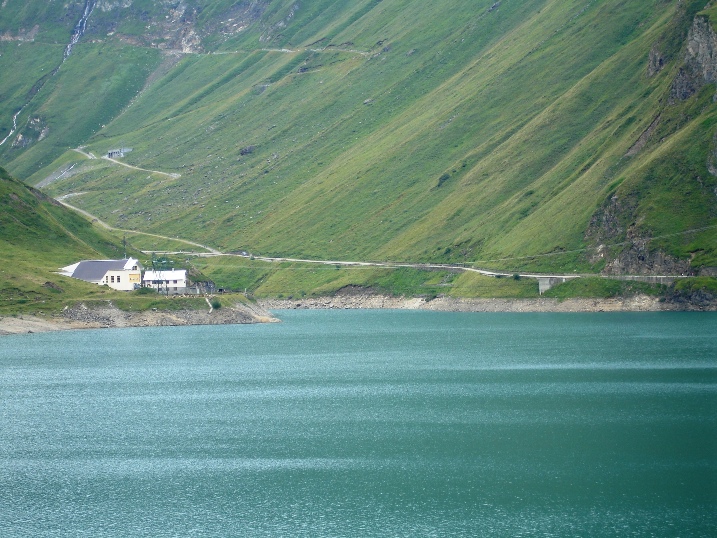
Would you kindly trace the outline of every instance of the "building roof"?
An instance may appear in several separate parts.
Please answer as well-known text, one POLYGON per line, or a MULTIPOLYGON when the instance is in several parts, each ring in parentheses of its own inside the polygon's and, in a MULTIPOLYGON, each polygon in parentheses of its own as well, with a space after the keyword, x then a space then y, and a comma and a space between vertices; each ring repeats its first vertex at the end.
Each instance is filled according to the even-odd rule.
POLYGON ((118 271, 129 270, 138 265, 138 261, 133 258, 118 260, 85 260, 61 269, 61 274, 86 281, 95 283, 100 282, 108 271, 118 271))
POLYGON ((186 270, 179 270, 174 269, 170 270, 150 271, 145 271, 143 281, 154 281, 177 280, 182 280, 186 279, 186 270))

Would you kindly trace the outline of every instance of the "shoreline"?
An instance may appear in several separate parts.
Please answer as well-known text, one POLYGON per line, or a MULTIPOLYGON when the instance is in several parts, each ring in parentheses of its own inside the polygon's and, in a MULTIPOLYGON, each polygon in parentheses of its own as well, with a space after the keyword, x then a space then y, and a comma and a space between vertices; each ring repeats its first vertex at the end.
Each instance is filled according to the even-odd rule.
POLYGON ((320 309, 402 309, 450 312, 588 312, 649 312, 680 311, 717 311, 717 302, 699 304, 662 301, 657 297, 642 295, 624 298, 572 298, 561 301, 551 298, 508 299, 502 298, 461 298, 439 297, 434 299, 394 297, 375 295, 348 294, 331 297, 318 297, 294 299, 261 299, 256 302, 265 310, 320 309))
POLYGON ((434 299, 397 297, 368 294, 346 294, 329 297, 318 297, 295 299, 260 299, 253 305, 242 304, 211 311, 200 310, 124 311, 110 305, 100 308, 88 308, 81 303, 49 317, 26 315, 0 317, 0 336, 68 330, 111 328, 266 323, 280 322, 271 312, 275 310, 320 309, 332 310, 366 309, 422 310, 439 312, 548 313, 622 312, 717 312, 717 302, 698 304, 683 302, 661 301, 656 297, 642 295, 626 298, 574 298, 561 301, 550 298, 513 299, 497 298, 459 298, 439 297, 434 299))
POLYGON ((124 311, 110 304, 99 308, 89 308, 81 303, 50 316, 20 315, 13 317, 0 317, 0 335, 23 334, 70 330, 113 328, 209 325, 247 324, 280 322, 271 313, 258 306, 242 304, 210 311, 204 310, 166 310, 124 311))

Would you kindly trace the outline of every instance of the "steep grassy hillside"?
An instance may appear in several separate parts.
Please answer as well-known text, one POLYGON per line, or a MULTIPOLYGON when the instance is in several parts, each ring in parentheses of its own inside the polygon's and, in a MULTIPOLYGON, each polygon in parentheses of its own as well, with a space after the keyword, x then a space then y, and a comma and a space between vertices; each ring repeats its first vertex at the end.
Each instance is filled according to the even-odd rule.
POLYGON ((82 259, 91 259, 123 256, 114 239, 100 233, 86 220, 56 203, 41 193, 10 177, 4 169, 0 168, 0 280, 0 314, 20 308, 28 310, 45 310, 55 308, 58 302, 78 297, 101 297, 107 294, 107 288, 60 276, 53 272, 59 268, 82 259))
MULTIPOLYGON (((714 9, 696 0, 448 0, 441 2, 315 0, 299 3, 281 0, 246 3, 213 0, 172 2, 99 2, 89 20, 84 39, 58 72, 44 83, 19 118, 17 135, 0 148, 0 158, 17 174, 54 195, 81 193, 72 202, 118 226, 181 236, 225 249, 329 259, 379 259, 462 262, 504 269, 627 272, 710 272, 717 264, 717 159, 715 155, 715 91, 708 59, 692 54, 691 42, 710 43, 714 9), (116 147, 134 148, 121 160, 142 170, 86 157, 70 148, 79 146, 97 157, 116 147)), ((44 15, 34 43, 5 42, 0 61, 22 63, 29 45, 40 50, 25 77, 0 84, 13 103, 0 110, 6 118, 27 99, 42 70, 53 63, 52 22, 44 15)), ((19 36, 18 15, 8 17, 0 8, 0 30, 19 36)))

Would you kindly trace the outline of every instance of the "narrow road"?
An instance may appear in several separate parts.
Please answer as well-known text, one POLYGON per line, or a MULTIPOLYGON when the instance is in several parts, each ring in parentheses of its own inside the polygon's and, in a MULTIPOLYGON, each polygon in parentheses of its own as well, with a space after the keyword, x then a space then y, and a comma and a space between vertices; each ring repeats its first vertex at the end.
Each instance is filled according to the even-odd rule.
MULTIPOLYGON (((428 270, 427 269, 449 270, 471 272, 493 277, 511 277, 515 274, 519 274, 520 277, 540 279, 569 279, 578 278, 582 275, 572 274, 565 274, 561 275, 526 273, 510 273, 476 268, 464 265, 397 262, 344 261, 340 260, 318 260, 283 257, 271 257, 254 255, 247 253, 224 253, 216 251, 195 254, 199 257, 230 256, 250 259, 273 263, 291 262, 321 265, 328 265, 350 267, 408 268, 428 270)), ((188 254, 184 252, 161 251, 146 251, 156 254, 166 255, 179 254, 188 254)))
MULTIPOLYGON (((228 256, 245 258, 274 263, 289 262, 350 267, 373 267, 454 270, 471 272, 494 277, 509 277, 513 274, 481 269, 461 265, 394 262, 368 262, 337 260, 315 260, 296 258, 256 256, 246 253, 224 253, 211 247, 193 241, 151 233, 113 227, 90 213, 65 202, 67 198, 83 194, 84 193, 72 193, 56 198, 59 203, 83 215, 100 226, 108 230, 142 235, 179 242, 206 250, 207 252, 193 254, 202 257, 228 256)), ((560 278, 565 279, 578 278, 580 275, 549 275, 521 274, 520 277, 533 278, 560 278)), ((169 251, 144 251, 142 252, 166 255, 179 254, 188 254, 187 252, 169 251)))
POLYGON ((57 201, 64 206, 77 212, 88 218, 91 222, 96 223, 100 226, 110 231, 114 231, 142 235, 179 242, 206 250, 209 253, 204 255, 218 256, 224 254, 219 251, 210 247, 194 242, 182 239, 151 233, 114 227, 101 220, 97 217, 89 213, 66 202, 66 198, 82 194, 83 193, 73 193, 57 198, 57 201))
MULTIPOLYGON (((112 227, 95 216, 64 201, 68 197, 79 195, 84 193, 71 193, 58 198, 57 201, 69 208, 81 213, 92 221, 109 230, 144 235, 179 242, 203 249, 208 252, 196 253, 191 254, 201 257, 230 256, 250 259, 273 263, 289 262, 350 267, 370 267, 428 269, 447 270, 471 272, 492 277, 510 277, 517 275, 523 278, 532 278, 540 281, 576 279, 587 275, 571 274, 511 273, 477 268, 465 265, 448 264, 396 262, 355 261, 337 260, 318 260, 284 257, 272 257, 253 255, 246 252, 236 253, 225 253, 208 246, 187 240, 156 234, 112 227)), ((657 277, 646 275, 624 275, 619 277, 605 277, 610 278, 641 280, 653 278, 673 279, 682 278, 684 275, 668 275, 657 277)), ((144 251, 142 252, 166 255, 179 254, 190 254, 186 252, 170 251, 144 251)), ((713 225, 689 231, 690 232, 699 231, 717 227, 713 225)), ((681 232, 673 235, 679 235, 689 232, 681 232)))
MULTIPOLYGON (((181 177, 181 174, 175 173, 169 173, 156 170, 146 169, 125 163, 121 161, 105 156, 100 157, 105 160, 121 166, 136 170, 164 176, 168 177, 172 179, 177 179, 181 177)), ((94 154, 83 151, 83 147, 78 148, 73 148, 73 151, 81 154, 86 158, 91 160, 97 158, 94 154)))
POLYGON ((88 159, 96 159, 96 157, 94 154, 83 151, 84 145, 83 147, 77 148, 73 148, 73 151, 80 153, 88 159))
POLYGON ((161 175, 169 177, 173 179, 177 179, 181 177, 181 175, 177 173, 169 173, 153 170, 146 169, 127 164, 110 157, 105 156, 101 157, 106 160, 125 167, 132 169, 161 175))

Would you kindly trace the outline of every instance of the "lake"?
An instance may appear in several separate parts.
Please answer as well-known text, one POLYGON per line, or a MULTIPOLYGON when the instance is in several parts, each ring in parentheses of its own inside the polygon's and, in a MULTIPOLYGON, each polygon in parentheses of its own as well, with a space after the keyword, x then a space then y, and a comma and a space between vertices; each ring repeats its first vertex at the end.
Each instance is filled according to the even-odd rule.
POLYGON ((90 330, 0 337, 0 537, 328 536, 345 537, 404 536, 656 536, 687 537, 717 536, 717 313, 504 314, 403 311, 278 311, 282 324, 90 330))

